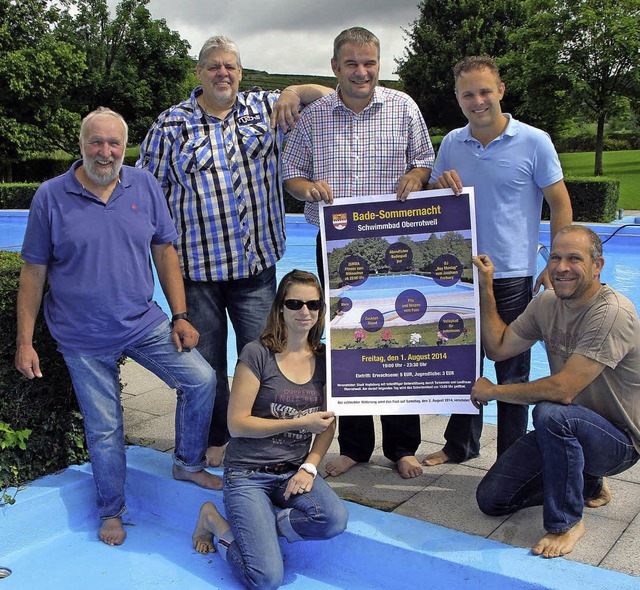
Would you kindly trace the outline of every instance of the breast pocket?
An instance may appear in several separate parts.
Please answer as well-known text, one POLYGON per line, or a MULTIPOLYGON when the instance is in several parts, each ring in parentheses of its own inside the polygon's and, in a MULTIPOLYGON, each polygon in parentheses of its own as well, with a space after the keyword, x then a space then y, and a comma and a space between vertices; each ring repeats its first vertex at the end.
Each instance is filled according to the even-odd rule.
POLYGON ((239 142, 242 150, 249 158, 258 159, 266 157, 272 153, 275 146, 274 137, 268 125, 259 122, 258 124, 246 125, 238 127, 238 132, 239 142))
POLYGON ((193 138, 182 145, 178 159, 178 165, 186 174, 190 174, 196 171, 212 167, 213 163, 213 156, 209 136, 193 138))

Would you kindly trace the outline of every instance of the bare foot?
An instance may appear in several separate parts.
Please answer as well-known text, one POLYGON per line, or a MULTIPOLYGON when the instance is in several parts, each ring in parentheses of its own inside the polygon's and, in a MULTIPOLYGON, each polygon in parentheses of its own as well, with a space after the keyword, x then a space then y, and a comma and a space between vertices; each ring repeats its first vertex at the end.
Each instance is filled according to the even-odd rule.
POLYGON ((220 446, 211 446, 207 448, 206 452, 206 456, 205 467, 218 467, 222 465, 223 460, 226 448, 226 444, 220 446))
POLYGON ((222 482, 221 478, 208 472, 203 469, 195 472, 188 471, 174 464, 172 470, 173 477, 177 480, 190 481, 204 488, 214 490, 222 490, 222 482))
POLYGON ((610 502, 612 498, 612 495, 606 479, 607 478, 603 478, 603 482, 601 490, 599 494, 596 498, 590 499, 585 501, 585 505, 588 507, 595 508, 604 506, 610 502))
POLYGON ((585 527, 583 521, 581 520, 569 530, 563 533, 547 533, 531 550, 534 555, 541 555, 546 558, 550 558, 559 557, 567 554, 572 551, 575 545, 585 532, 585 527))
POLYGON ((126 536, 126 533, 122 525, 122 519, 119 517, 105 519, 99 533, 99 539, 108 545, 113 546, 121 545, 124 541, 126 536))
POLYGON ((326 465, 325 470, 328 475, 333 476, 338 476, 346 472, 354 466, 357 462, 349 457, 345 455, 340 455, 337 459, 329 461, 326 465))
POLYGON ((213 542, 213 536, 219 537, 230 529, 228 522, 223 518, 211 502, 205 502, 201 507, 198 520, 192 536, 193 547, 200 553, 204 554, 216 552, 213 542))
POLYGON ((429 454, 423 459, 422 464, 429 466, 434 466, 447 463, 451 461, 450 457, 443 451, 445 450, 441 450, 433 453, 429 454))
POLYGON ((417 477, 423 474, 423 470, 415 456, 406 456, 399 459, 397 463, 397 467, 400 474, 404 479, 408 479, 417 477))

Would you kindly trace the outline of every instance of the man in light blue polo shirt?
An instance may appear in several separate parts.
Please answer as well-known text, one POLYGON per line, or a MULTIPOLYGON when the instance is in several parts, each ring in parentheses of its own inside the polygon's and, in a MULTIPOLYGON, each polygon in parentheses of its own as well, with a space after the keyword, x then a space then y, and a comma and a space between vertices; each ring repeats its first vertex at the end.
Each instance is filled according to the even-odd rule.
MULTIPOLYGON (((541 285, 550 286, 544 272, 533 287, 533 278, 537 271, 537 247, 543 197, 549 205, 551 214, 551 240, 562 227, 572 224, 572 210, 559 159, 550 138, 545 132, 515 120, 511 115, 502 113, 500 102, 506 89, 494 60, 486 56, 465 57, 454 67, 455 89, 458 102, 469 123, 464 127, 450 132, 442 141, 430 180, 429 188, 450 188, 458 195, 464 186, 473 186, 475 192, 478 251, 489 255, 495 266, 494 290, 498 311, 503 321, 508 324, 521 314, 541 285)), ((476 415, 452 415, 445 432, 446 443, 443 449, 426 456, 423 462, 429 466, 452 461, 461 462, 479 455, 482 416, 476 415)), ((529 407, 498 402, 498 456, 526 432, 529 407)), ((497 379, 500 384, 527 382, 529 377, 530 350, 495 365, 497 379)))
POLYGON ((17 309, 16 368, 29 379, 43 378, 38 355, 33 346, 33 331, 48 274, 50 288, 44 296, 45 319, 69 370, 83 418, 97 494, 98 513, 103 522, 98 537, 108 545, 120 545, 126 537, 121 518, 126 511, 124 490, 126 467, 118 362, 123 353, 140 363, 178 391, 173 477, 190 481, 209 489, 222 489, 221 478, 204 471, 207 436, 214 400, 215 372, 195 349, 199 336, 187 317, 184 289, 174 242, 177 234, 160 187, 151 173, 122 165, 127 141, 127 124, 119 114, 101 107, 83 119, 80 134, 81 161, 75 162, 67 173, 41 184, 31 205, 22 253, 25 263, 21 272, 17 309), (173 314, 171 323, 153 299, 154 284, 150 260, 150 253, 158 272, 159 279, 173 314))

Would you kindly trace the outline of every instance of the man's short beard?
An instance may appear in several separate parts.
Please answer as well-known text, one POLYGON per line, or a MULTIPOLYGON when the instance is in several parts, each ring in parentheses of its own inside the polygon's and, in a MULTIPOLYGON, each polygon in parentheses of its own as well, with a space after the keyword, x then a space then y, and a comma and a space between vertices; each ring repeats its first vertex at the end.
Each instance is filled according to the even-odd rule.
POLYGON ((84 164, 85 172, 91 181, 100 186, 106 186, 118 178, 125 157, 123 157, 113 163, 113 169, 112 173, 105 176, 96 174, 94 171, 93 165, 95 165, 95 160, 88 165, 86 161, 84 164))

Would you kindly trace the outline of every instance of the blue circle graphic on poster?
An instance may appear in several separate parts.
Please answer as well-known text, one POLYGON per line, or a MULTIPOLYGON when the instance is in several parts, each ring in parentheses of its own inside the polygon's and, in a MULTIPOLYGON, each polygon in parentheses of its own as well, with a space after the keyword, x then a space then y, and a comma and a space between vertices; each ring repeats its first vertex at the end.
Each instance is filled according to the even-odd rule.
POLYGON ((436 258, 432 264, 432 277, 438 285, 446 287, 452 286, 458 282, 462 274, 463 266, 458 258, 450 254, 445 254, 436 258))
POLYGON ((403 319, 407 321, 416 321, 423 317, 427 310, 427 300, 423 293, 414 289, 408 289, 401 292, 396 299, 395 306, 396 313, 403 319))
POLYGON ((391 271, 402 271, 410 269, 413 259, 413 251, 410 246, 401 242, 397 242, 388 246, 385 256, 385 261, 391 271))
POLYGON ((343 313, 347 312, 352 309, 353 303, 351 299, 347 297, 341 297, 338 302, 338 306, 337 311, 343 313))
POLYGON ((441 317, 438 324, 439 332, 444 335, 448 339, 454 339, 459 337, 463 333, 464 327, 464 321, 457 313, 447 313, 441 317))
POLYGON ((376 309, 372 308, 365 311, 362 315, 360 321, 362 328, 368 332, 374 332, 378 331, 383 327, 384 323, 384 317, 382 313, 376 309))
POLYGON ((366 281, 369 275, 369 266, 367 262, 364 258, 353 255, 345 258, 340 265, 339 270, 339 274, 346 285, 356 286, 360 285, 366 281))

